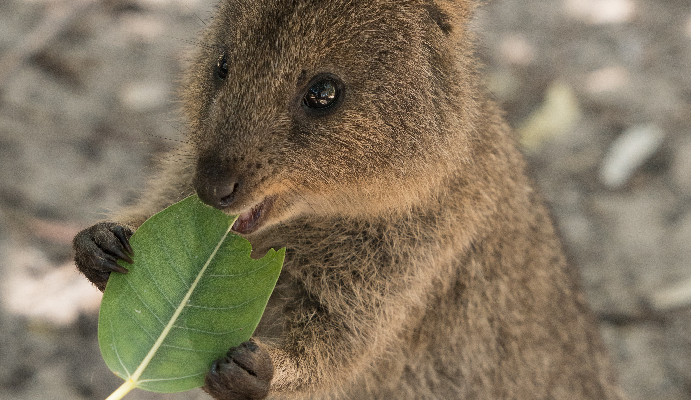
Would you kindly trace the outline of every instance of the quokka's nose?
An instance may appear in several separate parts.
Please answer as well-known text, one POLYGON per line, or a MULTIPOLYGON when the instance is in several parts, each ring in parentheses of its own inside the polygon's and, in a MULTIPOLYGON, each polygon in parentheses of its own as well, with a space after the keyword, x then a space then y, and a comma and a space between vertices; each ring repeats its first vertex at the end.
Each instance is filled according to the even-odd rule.
POLYGON ((200 159, 197 165, 197 169, 194 181, 194 187, 198 196, 204 203, 216 208, 221 209, 229 207, 234 201, 239 190, 240 184, 233 174, 220 166, 226 163, 214 162, 210 159, 200 159))
POLYGON ((197 194, 204 203, 219 209, 224 209, 230 206, 235 199, 235 195, 239 185, 237 182, 231 183, 207 184, 203 186, 197 186, 196 189, 197 194))

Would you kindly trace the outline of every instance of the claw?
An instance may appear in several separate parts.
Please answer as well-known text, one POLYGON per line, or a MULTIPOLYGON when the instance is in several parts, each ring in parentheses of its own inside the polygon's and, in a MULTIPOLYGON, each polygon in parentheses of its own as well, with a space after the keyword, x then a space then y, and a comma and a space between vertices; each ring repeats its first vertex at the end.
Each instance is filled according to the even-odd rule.
MULTIPOLYGON (((110 250, 114 253, 114 255, 126 262, 130 264, 133 264, 133 259, 129 256, 133 254, 133 249, 132 251, 130 255, 129 254, 128 254, 121 249, 117 248, 114 248, 110 250)), ((124 249, 127 250, 129 249, 124 249)))
MULTIPOLYGON (((132 249, 128 239, 131 237, 132 233, 126 228, 119 226, 115 226, 111 231, 118 239, 130 257, 134 255, 133 247, 132 249)), ((126 262, 133 263, 130 258, 123 258, 126 262)))
POLYGON ((230 349, 224 357, 220 358, 212 363, 209 372, 205 378, 204 390, 217 399, 241 399, 260 400, 266 398, 270 389, 270 384, 274 371, 274 367, 268 353, 264 351, 255 343, 248 341, 230 349))
POLYGON ((115 260, 104 259, 100 259, 99 261, 99 265, 105 269, 111 271, 125 274, 129 272, 128 271, 127 269, 117 264, 115 260))

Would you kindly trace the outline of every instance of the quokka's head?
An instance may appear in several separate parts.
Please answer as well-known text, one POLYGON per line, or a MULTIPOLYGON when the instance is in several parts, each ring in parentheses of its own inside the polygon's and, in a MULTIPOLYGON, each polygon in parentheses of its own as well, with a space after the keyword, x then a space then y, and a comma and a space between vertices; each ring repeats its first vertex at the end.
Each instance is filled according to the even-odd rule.
POLYGON ((183 99, 191 130, 190 138, 197 160, 194 186, 202 201, 228 212, 242 214, 233 228, 244 235, 300 215, 379 215, 409 208, 434 191, 435 184, 447 174, 455 158, 469 152, 467 148, 457 148, 455 139, 470 128, 465 105, 470 101, 470 62, 464 62, 465 26, 471 5, 463 0, 223 0, 203 36, 185 79, 183 99))

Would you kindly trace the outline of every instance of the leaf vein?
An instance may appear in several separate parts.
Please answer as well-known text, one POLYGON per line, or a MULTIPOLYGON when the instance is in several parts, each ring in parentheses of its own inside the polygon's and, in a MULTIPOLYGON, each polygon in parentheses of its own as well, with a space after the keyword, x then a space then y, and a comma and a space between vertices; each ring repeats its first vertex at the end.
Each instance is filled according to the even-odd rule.
MULTIPOLYGON (((188 289, 189 285, 180 273, 180 271, 176 268, 176 264, 173 263, 173 259, 170 257, 164 257, 170 267, 170 269, 180 281, 183 285, 183 289, 188 289)), ((169 254, 169 248, 164 244, 168 243, 167 238, 165 240, 160 232, 156 232, 157 239, 157 245, 165 254, 169 254)), ((183 249, 187 255, 187 259, 190 260, 192 259, 187 247, 188 246, 183 246, 183 249)), ((175 308, 174 304, 170 304, 175 308)))
POLYGON ((190 352, 201 353, 213 354, 217 354, 220 352, 217 350, 207 350, 191 348, 173 345, 167 344, 163 344, 161 347, 173 348, 174 349, 186 351, 190 352))
POLYGON ((148 266, 148 264, 146 264, 143 269, 146 271, 150 281, 154 284, 153 285, 156 289, 171 307, 173 310, 177 308, 176 307, 170 300, 162 290, 160 286, 161 286, 161 283, 156 280, 153 275, 151 270, 148 266))
POLYGON ((149 339, 154 340, 155 340, 155 338, 140 321, 135 318, 134 318, 133 314, 129 313, 127 313, 128 317, 133 321, 134 321, 139 328, 144 331, 149 338, 149 339))
POLYGON ((116 357, 124 371, 125 376, 128 377, 125 379, 130 379, 131 375, 128 369, 124 363, 119 353, 117 346, 113 344, 116 343, 116 339, 113 321, 112 319, 109 319, 110 331, 112 339, 112 344, 111 348, 113 349, 116 357))
MULTIPOLYGON (((134 287, 132 282, 130 281, 132 280, 126 280, 128 286, 134 293, 143 306, 154 316, 164 328, 165 324, 160 318, 156 312, 152 310, 148 303, 144 301, 136 287, 134 287)), ((131 316, 131 313, 128 314, 131 316)))
POLYGON ((186 379, 194 377, 199 376, 205 375, 208 372, 204 372, 200 373, 184 376, 169 378, 160 378, 144 379, 140 381, 140 383, 155 382, 171 381, 176 380, 186 379))
POLYGON ((246 328, 246 326, 237 328, 229 331, 221 332, 217 332, 204 330, 185 326, 184 326, 177 325, 173 327, 176 328, 181 329, 214 336, 222 336, 227 335, 241 331, 246 328))
POLYGON ((180 317, 187 303, 191 297, 197 285, 226 239, 228 231, 230 230, 233 224, 232 220, 230 224, 224 232, 220 240, 215 248, 211 250, 211 254, 204 264, 199 272, 191 284, 189 289, 180 302, 178 307, 174 311, 168 323, 164 328, 159 337, 158 337, 148 353, 137 368, 133 375, 137 381, 148 366, 151 360, 155 355, 159 348, 164 342, 175 324, 176 320, 180 317))
POLYGON ((277 259, 271 258, 265 262, 265 264, 255 269, 240 273, 236 274, 210 274, 206 277, 222 278, 226 277, 227 278, 236 278, 248 276, 253 275, 259 271, 264 269, 270 266, 277 259))
POLYGON ((232 306, 224 307, 212 307, 208 306, 198 305, 187 304, 186 307, 199 309, 210 310, 232 310, 237 309, 257 300, 264 297, 268 297, 265 292, 264 294, 251 298, 246 301, 232 306))

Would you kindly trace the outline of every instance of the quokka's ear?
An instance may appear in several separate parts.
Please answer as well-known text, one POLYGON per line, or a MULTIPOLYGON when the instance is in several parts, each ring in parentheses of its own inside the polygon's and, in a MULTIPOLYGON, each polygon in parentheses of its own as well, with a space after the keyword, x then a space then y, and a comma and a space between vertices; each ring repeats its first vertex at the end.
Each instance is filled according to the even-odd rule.
POLYGON ((468 21, 471 17, 473 11, 476 6, 477 1, 469 0, 429 0, 425 3, 428 11, 431 17, 447 35, 455 31, 460 32, 465 28, 468 21))

